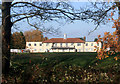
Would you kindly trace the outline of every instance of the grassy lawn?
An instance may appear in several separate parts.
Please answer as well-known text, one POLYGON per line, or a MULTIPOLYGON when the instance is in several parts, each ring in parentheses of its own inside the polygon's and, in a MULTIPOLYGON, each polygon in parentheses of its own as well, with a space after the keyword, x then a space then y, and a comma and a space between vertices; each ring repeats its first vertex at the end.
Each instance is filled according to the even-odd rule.
POLYGON ((50 84, 54 82, 67 82, 80 83, 85 82, 89 83, 90 82, 99 83, 103 84, 103 82, 112 83, 120 82, 120 60, 114 60, 114 56, 109 56, 111 57, 102 60, 96 59, 97 53, 88 53, 90 52, 85 53, 81 52, 83 53, 24 53, 12 54, 11 52, 11 71, 8 78, 4 78, 8 80, 9 84, 15 84, 13 83, 24 84, 46 84, 46 83, 50 84))
POLYGON ((35 64, 39 64, 39 67, 46 67, 50 66, 53 67, 67 65, 72 65, 84 67, 88 66, 93 60, 96 60, 96 55, 98 54, 94 53, 33 53, 29 54, 28 52, 28 54, 22 53, 24 54, 20 54, 14 55, 12 53, 12 60, 11 60, 14 64, 15 62, 23 65, 24 64, 28 64, 28 65, 35 64), (31 59, 31 64, 29 62, 31 59))
POLYGON ((11 54, 11 60, 13 64, 14 67, 17 64, 15 63, 23 65, 26 64, 29 66, 30 64, 30 66, 34 64, 39 64, 39 67, 54 67, 68 65, 72 65, 79 66, 85 68, 87 68, 90 64, 90 66, 94 66, 94 67, 99 69, 100 68, 105 68, 105 69, 113 65, 118 64, 120 63, 120 60, 116 61, 115 59, 114 61, 114 56, 111 56, 108 58, 101 60, 96 59, 97 53, 92 53, 88 52, 84 53, 86 52, 83 52, 79 53, 25 53, 11 54), (97 66, 95 66, 96 64, 97 62, 97 66), (31 63, 28 62, 32 61, 31 62, 31 63))

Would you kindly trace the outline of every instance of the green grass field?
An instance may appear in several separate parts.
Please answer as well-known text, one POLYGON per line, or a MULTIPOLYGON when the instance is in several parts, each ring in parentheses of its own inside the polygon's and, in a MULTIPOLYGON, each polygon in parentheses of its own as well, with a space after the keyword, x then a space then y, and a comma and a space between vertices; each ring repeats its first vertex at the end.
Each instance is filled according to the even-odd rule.
MULTIPOLYGON (((19 53, 15 54, 11 53, 11 71, 10 73, 11 79, 8 80, 11 81, 15 81, 13 78, 16 77, 16 81, 19 83, 21 84, 25 83, 26 84, 33 83, 38 84, 54 82, 72 82, 76 83, 76 82, 80 83, 84 81, 85 82, 89 82, 94 81, 98 83, 101 82, 109 82, 107 83, 118 81, 119 77, 120 78, 118 74, 120 74, 120 60, 114 60, 114 56, 109 56, 111 57, 102 60, 96 59, 97 53, 92 53, 86 52, 88 53, 83 52, 85 53, 19 53), (29 81, 30 80, 32 81, 29 81)), ((10 82, 12 83, 14 82, 10 82)))
POLYGON ((10 60, 14 63, 16 62, 23 65, 24 64, 28 64, 29 66, 29 61, 31 60, 31 64, 30 65, 33 64, 40 64, 40 67, 46 67, 50 66, 53 67, 65 65, 73 65, 77 66, 86 67, 93 62, 95 62, 92 60, 96 60, 96 55, 98 54, 94 53, 37 53, 27 54, 23 53, 23 54, 12 55, 12 60, 10 60))
POLYGON ((11 54, 11 59, 12 57, 11 61, 13 62, 13 66, 15 66, 16 63, 18 63, 22 65, 26 64, 30 65, 34 64, 39 64, 40 67, 46 67, 50 66, 53 67, 67 65, 72 65, 84 67, 84 68, 89 66, 89 65, 93 66, 97 63, 98 65, 95 67, 98 68, 102 67, 106 68, 111 65, 113 65, 117 63, 120 63, 119 59, 118 61, 114 60, 114 56, 112 56, 108 58, 102 60, 96 59, 97 53, 92 53, 86 52, 88 53, 29 53, 17 54, 15 55, 11 54), (31 59, 31 64, 29 62, 31 59))

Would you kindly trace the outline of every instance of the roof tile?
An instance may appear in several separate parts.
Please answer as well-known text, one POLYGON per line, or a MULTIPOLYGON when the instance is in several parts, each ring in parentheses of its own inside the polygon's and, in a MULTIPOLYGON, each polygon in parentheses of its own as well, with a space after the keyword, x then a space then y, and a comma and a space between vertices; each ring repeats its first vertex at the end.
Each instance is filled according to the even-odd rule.
POLYGON ((45 41, 42 42, 45 43, 84 43, 86 41, 79 39, 81 38, 66 38, 68 39, 60 38, 51 38, 53 39, 49 39, 45 41))

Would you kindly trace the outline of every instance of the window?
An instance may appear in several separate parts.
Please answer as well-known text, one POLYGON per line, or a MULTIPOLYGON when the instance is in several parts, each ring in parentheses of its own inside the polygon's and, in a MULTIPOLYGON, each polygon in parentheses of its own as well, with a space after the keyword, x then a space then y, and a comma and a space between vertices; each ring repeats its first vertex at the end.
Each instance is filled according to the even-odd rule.
POLYGON ((36 43, 33 45, 36 46, 36 43))
POLYGON ((54 46, 57 46, 57 43, 55 43, 54 46))
POLYGON ((88 49, 85 50, 88 51, 88 49))
POLYGON ((81 43, 77 43, 77 46, 81 46, 81 43))
POLYGON ((86 46, 88 46, 88 43, 86 43, 86 46))
POLYGON ((92 49, 91 47, 91 51, 94 51, 93 47, 92 49))
POLYGON ((97 43, 97 46, 99 46, 99 43, 97 43))
POLYGON ((71 43, 71 45, 74 45, 74 43, 71 43))
POLYGON ((28 45, 29 46, 31 46, 30 42, 28 45))
POLYGON ((42 46, 42 44, 39 45, 42 46))
POLYGON ((50 43, 46 43, 46 46, 50 45, 48 44, 50 43))
POLYGON ((37 49, 34 49, 35 52, 37 49))
POLYGON ((68 43, 66 43, 66 48, 68 45, 68 43))
POLYGON ((91 46, 93 46, 93 43, 91 43, 91 46))
POLYGON ((62 47, 62 43, 60 43, 61 48, 62 47))

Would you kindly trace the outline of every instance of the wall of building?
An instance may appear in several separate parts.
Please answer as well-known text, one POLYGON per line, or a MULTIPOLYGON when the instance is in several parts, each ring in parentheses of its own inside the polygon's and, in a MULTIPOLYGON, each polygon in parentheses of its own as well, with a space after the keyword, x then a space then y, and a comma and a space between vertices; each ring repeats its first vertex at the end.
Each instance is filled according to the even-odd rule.
POLYGON ((77 50, 77 52, 84 52, 84 43, 75 43, 75 47, 77 50))
POLYGON ((54 50, 50 50, 50 52, 75 52, 75 49, 52 49, 54 50))
POLYGON ((31 53, 32 52, 45 52, 45 50, 44 50, 42 42, 26 42, 26 49, 29 49, 31 53))
POLYGON ((10 52, 17 53, 22 53, 22 50, 21 52, 22 49, 10 49, 10 52))
POLYGON ((49 52, 47 51, 52 52, 77 52, 75 51, 80 52, 96 52, 95 49, 95 47, 94 46, 100 47, 99 48, 99 50, 102 46, 102 43, 100 42, 99 41, 97 45, 97 42, 92 42, 78 43, 56 43, 52 44, 54 43, 49 43, 35 42, 26 42, 26 49, 29 49, 31 53, 32 52, 49 52), (76 48, 74 49, 50 49, 53 47, 63 48, 67 47, 72 48, 76 48))
POLYGON ((97 46, 99 49, 102 48, 102 43, 100 42, 96 43, 98 42, 85 42, 84 47, 84 52, 96 52, 95 48, 96 50, 95 46, 97 46))

